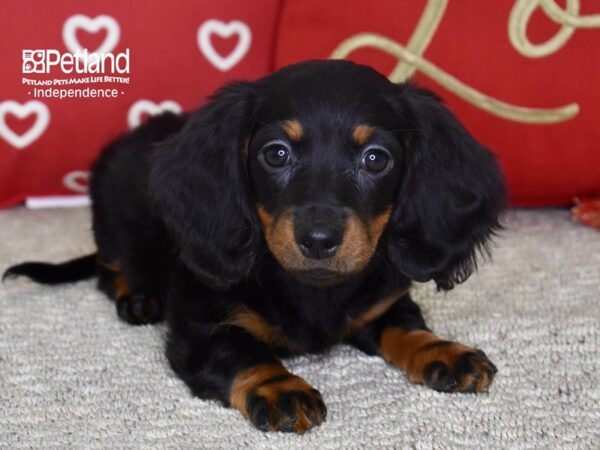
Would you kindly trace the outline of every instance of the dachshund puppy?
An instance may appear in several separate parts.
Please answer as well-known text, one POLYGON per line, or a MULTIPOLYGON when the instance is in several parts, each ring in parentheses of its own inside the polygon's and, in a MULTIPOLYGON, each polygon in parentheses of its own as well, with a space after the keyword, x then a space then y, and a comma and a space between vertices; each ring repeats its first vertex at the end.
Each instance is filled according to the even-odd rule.
POLYGON ((25 263, 9 269, 7 275, 24 275, 43 283, 60 283, 97 275, 99 288, 115 301, 119 317, 134 325, 168 321, 167 356, 171 366, 197 397, 215 399, 238 410, 260 430, 302 432, 325 421, 326 408, 319 392, 283 367, 281 356, 324 351, 338 343, 348 343, 371 355, 378 355, 407 373, 409 380, 445 392, 480 392, 489 386, 497 369, 481 350, 437 337, 426 327, 420 309, 410 298, 411 281, 434 281, 440 290, 450 290, 473 272, 479 252, 488 252, 487 241, 499 227, 498 216, 504 204, 503 180, 493 155, 474 140, 433 93, 407 84, 395 85, 370 68, 346 61, 312 61, 289 66, 257 81, 232 83, 219 90, 206 105, 188 115, 163 114, 107 146, 92 169, 91 188, 96 253, 63 264, 25 263))

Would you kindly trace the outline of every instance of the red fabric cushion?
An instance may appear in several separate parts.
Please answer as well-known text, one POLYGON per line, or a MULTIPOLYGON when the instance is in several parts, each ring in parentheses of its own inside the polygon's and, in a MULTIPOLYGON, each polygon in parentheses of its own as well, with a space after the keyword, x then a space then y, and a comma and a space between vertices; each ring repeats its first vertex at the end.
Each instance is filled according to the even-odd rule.
POLYGON ((15 204, 27 196, 54 195, 85 192, 87 169, 104 144, 157 109, 155 103, 171 109, 192 109, 222 84, 234 78, 256 79, 272 70, 272 51, 279 0, 221 0, 217 2, 206 0, 148 0, 141 2, 90 0, 83 2, 75 0, 48 1, 44 0, 3 0, 0 4, 2 35, 0 42, 0 173, 0 206, 15 204), (22 78, 45 80, 77 78, 102 74, 64 74, 57 67, 49 74, 23 74, 22 49, 56 49, 63 53, 81 47, 94 51, 101 46, 114 53, 130 51, 130 73, 113 75, 130 77, 130 84, 111 83, 51 86, 58 89, 87 88, 117 89, 117 98, 34 98, 34 87, 22 84, 22 78))
MULTIPOLYGON (((507 178, 512 202, 517 205, 558 205, 572 203, 573 196, 600 193, 600 125, 600 91, 598 84, 600 73, 600 18, 592 16, 590 28, 574 27, 563 40, 561 47, 532 58, 520 42, 518 33, 511 39, 508 32, 509 26, 521 24, 531 44, 541 44, 554 37, 560 29, 556 12, 546 12, 538 7, 528 19, 526 6, 536 2, 520 1, 482 2, 478 0, 464 0, 459 2, 449 2, 437 27, 433 27, 430 44, 425 44, 420 65, 413 78, 420 84, 439 93, 476 138, 496 152, 507 178), (494 105, 495 114, 482 108, 486 102, 465 100, 465 87, 512 105, 543 110, 528 112, 515 120, 498 115, 499 106, 494 105), (440 74, 451 76, 463 83, 457 94, 440 74), (547 109, 562 108, 555 120, 547 124, 547 109)), ((282 11, 275 63, 279 67, 308 58, 329 58, 344 41, 352 38, 357 46, 353 51, 337 53, 358 62, 371 65, 386 75, 390 75, 399 60, 395 44, 407 46, 412 37, 418 37, 417 26, 428 4, 433 14, 437 5, 445 6, 443 1, 354 0, 351 7, 324 8, 321 0, 286 0, 282 11), (375 33, 382 36, 373 48, 368 46, 370 37, 355 37, 362 33, 375 33)), ((600 14, 600 9, 595 3, 569 0, 571 19, 590 21, 590 14, 600 14)), ((515 110, 508 107, 509 115, 515 110)))

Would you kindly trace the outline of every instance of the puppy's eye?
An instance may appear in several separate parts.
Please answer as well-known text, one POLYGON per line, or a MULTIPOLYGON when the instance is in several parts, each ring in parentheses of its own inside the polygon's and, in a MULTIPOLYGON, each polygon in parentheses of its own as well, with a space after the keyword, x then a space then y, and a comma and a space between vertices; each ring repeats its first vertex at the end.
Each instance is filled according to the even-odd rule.
POLYGON ((274 142, 266 145, 262 150, 265 162, 270 166, 277 168, 282 167, 287 164, 290 160, 290 150, 285 144, 278 142, 274 142))
POLYGON ((362 164, 366 170, 373 173, 377 173, 381 172, 387 168, 390 163, 391 159, 389 153, 382 148, 376 147, 370 147, 364 154, 362 160, 362 164))

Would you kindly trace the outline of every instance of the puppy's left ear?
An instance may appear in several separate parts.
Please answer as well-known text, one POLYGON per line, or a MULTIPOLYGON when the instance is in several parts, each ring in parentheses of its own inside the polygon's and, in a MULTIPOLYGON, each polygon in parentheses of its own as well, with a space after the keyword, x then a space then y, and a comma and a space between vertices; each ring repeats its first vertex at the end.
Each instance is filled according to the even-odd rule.
POLYGON ((392 262, 405 275, 417 281, 427 281, 433 279, 439 289, 448 290, 468 278, 477 265, 477 254, 481 251, 488 253, 487 243, 494 231, 499 228, 498 216, 505 203, 505 193, 503 179, 493 154, 477 142, 473 138, 435 95, 428 91, 405 84, 397 86, 397 92, 392 102, 399 117, 401 133, 400 138, 405 144, 405 170, 399 193, 389 225, 388 254, 392 262))
POLYGON ((224 87, 203 107, 191 114, 183 129, 154 151, 149 183, 150 193, 157 217, 163 221, 177 248, 179 258, 201 282, 215 288, 226 288, 243 280, 253 266, 259 248, 260 230, 253 206, 246 167, 245 146, 253 127, 253 119, 257 94, 252 83, 238 82, 224 87))

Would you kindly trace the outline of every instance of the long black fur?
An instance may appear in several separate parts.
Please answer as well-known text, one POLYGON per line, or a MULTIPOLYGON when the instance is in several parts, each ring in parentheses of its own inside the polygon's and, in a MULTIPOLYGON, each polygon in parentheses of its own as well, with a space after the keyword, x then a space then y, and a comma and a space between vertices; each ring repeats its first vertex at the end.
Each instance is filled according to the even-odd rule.
MULTIPOLYGON (((345 332, 349 318, 357 317, 389 293, 409 288, 411 281, 434 280, 440 290, 448 290, 466 279, 476 267, 478 252, 487 252, 489 239, 499 227, 498 216, 504 204, 504 183, 492 153, 476 142, 434 94, 407 84, 396 85, 369 68, 344 61, 315 61, 290 66, 258 81, 232 83, 215 94, 206 105, 186 116, 167 114, 155 118, 109 145, 92 168, 91 191, 100 288, 113 296, 110 264, 118 261, 118 271, 131 282, 131 306, 119 315, 132 323, 152 322, 166 317, 169 330, 166 354, 172 366, 196 396, 218 399, 227 405, 233 380, 241 371, 262 363, 275 363, 279 355, 322 351, 343 340, 371 354, 378 352, 380 332, 391 323, 406 330, 426 328, 419 309, 407 294, 381 317, 353 333, 345 332), (319 286, 301 281, 278 262, 269 249, 256 211, 260 204, 276 216, 284 207, 326 202, 350 208, 366 221, 392 207, 391 217, 366 268, 333 285, 319 286), (306 154, 312 155, 310 162, 287 173, 266 170, 260 160, 258 139, 269 127, 294 118, 305 126, 306 154), (394 151, 395 164, 388 176, 376 178, 364 174, 356 165, 348 135, 359 122, 371 124, 394 151), (242 327, 223 325, 230 312, 242 305, 256 312, 291 344, 285 348, 273 348, 242 327), (160 303, 151 319, 144 320, 142 303, 150 298, 160 303)), ((94 274, 95 268, 90 256, 57 267, 26 263, 10 268, 7 275, 26 275, 42 283, 68 282, 94 274)))

